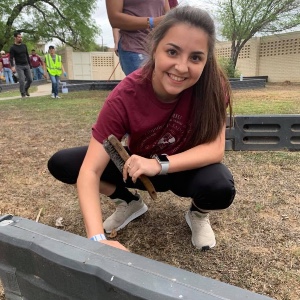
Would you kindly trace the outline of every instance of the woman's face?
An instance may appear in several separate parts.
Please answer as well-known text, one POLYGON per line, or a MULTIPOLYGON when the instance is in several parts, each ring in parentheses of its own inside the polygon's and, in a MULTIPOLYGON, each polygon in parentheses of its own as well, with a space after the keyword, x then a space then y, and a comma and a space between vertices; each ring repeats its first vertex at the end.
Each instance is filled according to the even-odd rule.
POLYGON ((208 54, 208 36, 206 32, 201 29, 182 23, 170 28, 164 37, 159 43, 154 53, 155 68, 154 69, 152 82, 154 90, 158 98, 163 102, 173 102, 182 91, 192 86, 197 82, 201 75, 206 63, 208 54))

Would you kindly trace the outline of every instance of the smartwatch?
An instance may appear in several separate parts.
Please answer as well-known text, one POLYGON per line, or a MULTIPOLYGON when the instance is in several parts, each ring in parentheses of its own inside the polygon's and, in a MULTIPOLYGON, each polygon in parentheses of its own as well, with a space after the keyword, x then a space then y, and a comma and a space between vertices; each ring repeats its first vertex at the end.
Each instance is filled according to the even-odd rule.
POLYGON ((161 171, 157 174, 160 175, 166 175, 168 173, 169 165, 169 161, 167 157, 167 154, 161 154, 159 155, 155 154, 151 157, 153 158, 157 160, 157 161, 161 166, 161 171))

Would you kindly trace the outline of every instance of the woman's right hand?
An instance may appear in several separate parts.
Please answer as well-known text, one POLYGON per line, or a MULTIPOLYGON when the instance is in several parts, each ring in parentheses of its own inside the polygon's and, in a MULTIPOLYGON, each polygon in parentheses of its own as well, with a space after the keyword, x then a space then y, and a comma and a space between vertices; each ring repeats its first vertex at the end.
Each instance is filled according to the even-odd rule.
POLYGON ((118 48, 119 47, 115 45, 114 50, 114 51, 117 57, 118 56, 119 58, 118 48))
POLYGON ((124 165, 123 170, 123 178, 126 182, 128 175, 133 179, 131 180, 135 183, 138 177, 143 174, 150 177, 155 176, 161 171, 161 167, 157 160, 153 158, 146 158, 136 155, 132 155, 126 162, 124 165))

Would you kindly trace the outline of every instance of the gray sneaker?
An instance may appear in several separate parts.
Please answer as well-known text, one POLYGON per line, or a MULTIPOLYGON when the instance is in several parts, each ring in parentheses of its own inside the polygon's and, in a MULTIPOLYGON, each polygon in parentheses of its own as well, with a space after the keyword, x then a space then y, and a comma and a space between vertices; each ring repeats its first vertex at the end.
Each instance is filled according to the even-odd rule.
POLYGON ((216 244, 215 236, 210 224, 209 218, 209 214, 207 213, 201 213, 197 211, 190 211, 190 210, 185 214, 186 221, 190 228, 192 232, 192 243, 196 248, 204 251, 214 247, 216 244))
POLYGON ((136 201, 134 200, 129 203, 125 202, 125 201, 120 199, 116 199, 112 200, 117 206, 115 212, 104 221, 103 226, 106 233, 111 233, 112 229, 117 231, 125 227, 131 221, 145 213, 148 209, 147 205, 143 202, 143 201, 139 194, 139 200, 136 201))

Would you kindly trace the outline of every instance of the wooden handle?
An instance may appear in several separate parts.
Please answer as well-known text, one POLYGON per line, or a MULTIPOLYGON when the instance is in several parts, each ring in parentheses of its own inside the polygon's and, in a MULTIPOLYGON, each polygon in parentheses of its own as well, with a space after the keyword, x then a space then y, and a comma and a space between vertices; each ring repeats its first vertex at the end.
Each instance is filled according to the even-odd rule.
POLYGON ((138 177, 142 182, 149 194, 152 199, 155 200, 157 199, 157 194, 155 189, 152 183, 148 177, 145 175, 143 174, 138 177))
MULTIPOLYGON (((108 140, 113 146, 120 156, 124 161, 125 163, 130 157, 130 156, 119 140, 113 135, 108 136, 108 140)), ((152 199, 155 200, 157 199, 157 194, 155 189, 152 183, 148 177, 145 175, 143 174, 138 177, 142 182, 149 194, 152 199)))

